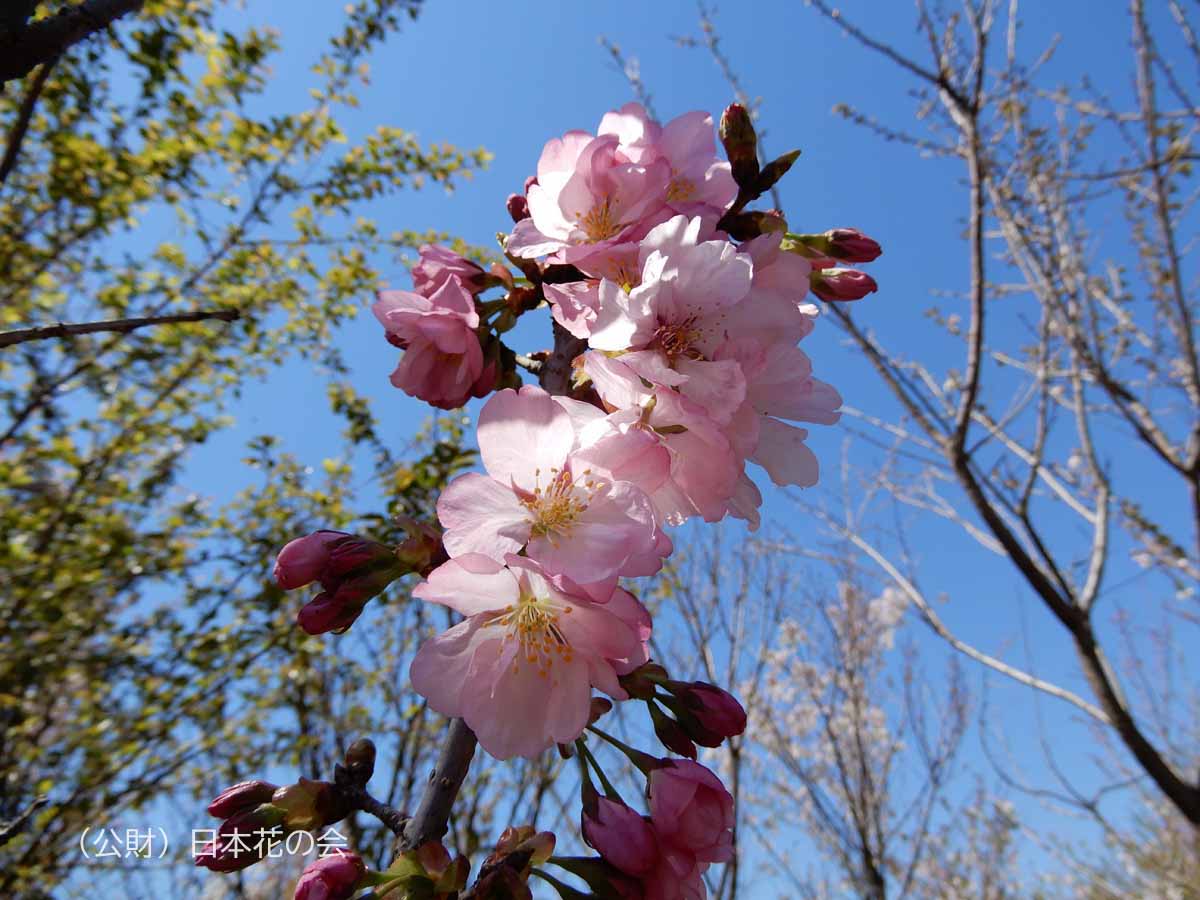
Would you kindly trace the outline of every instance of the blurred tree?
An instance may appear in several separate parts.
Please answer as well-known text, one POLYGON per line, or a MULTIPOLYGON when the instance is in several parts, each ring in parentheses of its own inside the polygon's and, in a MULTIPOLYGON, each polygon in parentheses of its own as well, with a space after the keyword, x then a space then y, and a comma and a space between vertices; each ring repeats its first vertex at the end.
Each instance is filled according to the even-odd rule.
MULTIPOLYGON (((78 863, 82 829, 116 825, 123 813, 194 791, 205 795, 267 764, 322 778, 352 738, 369 733, 379 744, 387 797, 401 809, 428 767, 426 710, 397 689, 423 612, 402 603, 403 582, 373 606, 371 625, 341 639, 307 637, 292 624, 295 611, 269 579, 269 559, 289 539, 317 527, 353 527, 386 541, 400 538, 390 514, 426 515, 441 484, 472 460, 461 444, 460 421, 445 416, 418 438, 406 463, 376 433, 370 406, 345 380, 347 368, 329 338, 369 297, 380 277, 372 263, 384 250, 421 243, 418 234, 384 232, 362 214, 369 202, 430 182, 449 187, 487 162, 487 152, 423 146, 399 127, 381 126, 361 143, 347 144, 337 113, 353 105, 371 53, 418 12, 418 0, 373 0, 346 7, 345 20, 311 68, 317 83, 310 105, 287 113, 258 102, 280 44, 269 30, 226 31, 217 0, 149 0, 140 9, 9 84, 0 99, 4 154, 0 172, 0 375, 0 569, 0 823, 0 895, 19 896, 53 889, 78 863), (245 384, 296 358, 327 372, 329 408, 343 421, 347 452, 316 475, 266 436, 255 441, 246 462, 263 480, 222 509, 183 489, 179 479, 193 451, 229 421, 223 413, 245 384), (364 483, 381 515, 359 518, 364 483), (189 236, 179 244, 159 240, 172 224, 189 236)), ((480 795, 455 822, 461 840, 482 840, 490 802, 480 795)), ((387 840, 350 822, 356 847, 385 856, 387 840)), ((184 829, 209 826, 188 802, 184 829)), ((43 3, 26 29, 52 18, 57 9, 43 3)), ((501 777, 479 766, 472 785, 501 777)))

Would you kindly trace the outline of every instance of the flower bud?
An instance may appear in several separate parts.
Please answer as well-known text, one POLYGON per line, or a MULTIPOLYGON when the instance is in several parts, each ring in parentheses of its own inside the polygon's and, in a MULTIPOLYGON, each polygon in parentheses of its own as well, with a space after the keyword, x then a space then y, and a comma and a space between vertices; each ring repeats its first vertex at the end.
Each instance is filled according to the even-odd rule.
MULTIPOLYGON (((716 736, 718 741, 742 734, 746 728, 747 718, 744 708, 731 694, 713 685, 702 682, 668 682, 667 686, 682 706, 705 732, 716 736)), ((716 746, 705 742, 690 732, 692 738, 705 746, 716 746)), ((686 728, 688 723, 681 720, 686 728)))
POLYGON ((880 244, 856 229, 836 228, 820 234, 806 234, 788 233, 781 245, 783 249, 811 259, 814 270, 836 267, 838 261, 854 263, 864 263, 874 261, 882 252, 880 244))
POLYGON ((877 290, 877 284, 871 276, 856 269, 844 268, 829 268, 814 271, 810 277, 811 290, 824 301, 850 301, 860 299, 877 290))
POLYGON ((835 228, 825 233, 829 240, 829 255, 841 261, 852 263, 865 263, 873 261, 881 255, 882 249, 878 243, 858 230, 846 228, 835 228))
POLYGON ((252 808, 243 809, 226 819, 218 828, 215 840, 211 841, 195 856, 194 865, 218 872, 232 872, 247 868, 262 859, 270 847, 261 833, 281 826, 284 811, 268 803, 260 803, 252 808))
POLYGON ((623 872, 636 876, 648 873, 658 862, 659 851, 654 831, 648 820, 621 802, 604 797, 593 797, 591 803, 585 803, 582 814, 581 827, 584 840, 607 861, 623 872))
POLYGON ((739 187, 751 187, 759 176, 759 165, 757 157, 757 140, 753 123, 747 110, 741 104, 732 104, 727 107, 722 115, 719 126, 719 136, 731 166, 733 176, 739 187))
POLYGON ((322 857, 309 864, 302 873, 296 886, 294 900, 349 900, 355 892, 357 886, 367 871, 365 863, 356 853, 339 851, 328 856, 322 857))
POLYGON ((238 813, 255 807, 270 800, 278 786, 262 780, 242 781, 220 793, 207 807, 207 812, 217 818, 226 819, 238 813))
POLYGON ((318 580, 324 590, 301 610, 297 618, 302 628, 311 634, 346 630, 360 614, 367 601, 381 592, 393 581, 408 571, 392 549, 380 543, 346 533, 323 530, 292 541, 280 552, 275 565, 275 578, 281 587, 289 590, 318 580))
POLYGON ((343 760, 344 765, 358 784, 365 785, 373 773, 377 754, 375 744, 368 738, 359 738, 350 745, 345 754, 343 760))
POLYGON ((735 820, 733 799, 716 775, 704 766, 689 760, 672 760, 665 766, 651 773, 649 781, 649 795, 652 823, 661 841, 670 847, 685 851, 701 862, 714 863, 726 862, 733 856, 732 829, 735 820))
POLYGON ((297 622, 306 633, 313 635, 328 633, 342 633, 349 628, 362 612, 363 605, 347 605, 337 599, 335 595, 322 593, 303 606, 297 615, 297 622))
POLYGON ((680 723, 666 714, 652 701, 647 703, 651 716, 655 733, 660 742, 669 750, 677 754, 692 759, 696 758, 697 753, 694 743, 680 723))
POLYGON ((292 540, 279 552, 274 566, 273 577, 281 589, 289 590, 305 586, 320 578, 330 559, 329 545, 344 538, 352 537, 346 533, 329 530, 319 530, 303 537, 292 540))
POLYGON ((515 193, 508 196, 506 203, 506 207, 508 212, 514 223, 516 223, 530 217, 528 202, 525 196, 515 193))

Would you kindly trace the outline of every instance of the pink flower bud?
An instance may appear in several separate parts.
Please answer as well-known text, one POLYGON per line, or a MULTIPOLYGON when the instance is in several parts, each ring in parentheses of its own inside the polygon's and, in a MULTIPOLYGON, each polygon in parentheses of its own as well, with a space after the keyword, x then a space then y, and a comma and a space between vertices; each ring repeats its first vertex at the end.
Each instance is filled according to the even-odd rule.
POLYGON ((530 214, 527 199, 523 195, 513 193, 507 198, 506 205, 507 210, 514 223, 519 222, 530 217, 530 214))
MULTIPOLYGON (((747 718, 744 708, 731 694, 713 685, 702 682, 683 683, 671 682, 669 688, 704 730, 723 739, 742 734, 746 728, 747 718)), ((693 740, 700 740, 693 735, 693 740)))
POLYGON ((221 819, 226 819, 242 811, 256 807, 261 803, 269 802, 278 786, 262 780, 252 780, 241 782, 223 791, 207 807, 208 814, 221 819))
POLYGON ((354 623, 361 614, 364 607, 364 603, 347 603, 334 594, 322 592, 298 611, 296 621, 305 632, 311 635, 330 633, 343 633, 354 623))
MULTIPOLYGON (((195 865, 219 872, 239 871, 259 861, 267 853, 267 842, 260 839, 260 832, 282 825, 283 811, 267 803, 261 803, 251 808, 240 810, 228 818, 219 826, 215 840, 208 842, 194 858, 195 865)), ((280 827, 279 835, 284 834, 280 827)))
POLYGON ((882 249, 878 243, 858 230, 846 228, 835 228, 824 233, 828 240, 828 254, 839 260, 852 263, 865 263, 873 261, 881 255, 882 249))
POLYGON ((365 862, 356 854, 351 852, 338 852, 331 855, 320 858, 309 864, 302 873, 296 887, 294 900, 348 900, 353 896, 356 886, 366 872, 365 862))
POLYGON ((622 872, 634 876, 647 874, 658 862, 659 852, 654 830, 649 821, 624 804, 605 797, 598 797, 590 810, 586 805, 582 817, 582 832, 584 840, 606 860, 622 872))
POLYGON ((329 544, 351 535, 342 532, 327 530, 320 530, 291 541, 278 554, 274 569, 274 578, 278 585, 285 590, 298 588, 318 580, 330 559, 329 544))
POLYGON ((669 751, 692 759, 696 758, 697 751, 692 739, 679 722, 662 712, 655 703, 648 703, 649 708, 656 737, 669 751))
POLYGON ((487 274, 479 265, 444 247, 437 245, 424 245, 418 250, 419 258, 418 263, 412 268, 412 274, 415 293, 430 299, 453 276, 459 278, 470 293, 477 293, 488 286, 487 274))
POLYGON ((343 631, 358 617, 367 601, 381 592, 393 581, 409 571, 392 548, 374 541, 341 532, 319 531, 289 543, 280 553, 275 566, 275 578, 282 588, 288 589, 319 581, 324 590, 302 608, 297 618, 302 628, 310 634, 343 631))
POLYGON ((716 775, 704 766, 690 760, 667 760, 665 765, 651 772, 649 779, 649 792, 652 824, 663 842, 694 856, 699 862, 714 863, 727 862, 732 856, 732 829, 735 822, 733 799, 716 775))
POLYGON ((877 290, 877 284, 871 276, 856 269, 844 268, 831 268, 812 272, 811 281, 812 292, 825 301, 850 301, 860 299, 877 290))

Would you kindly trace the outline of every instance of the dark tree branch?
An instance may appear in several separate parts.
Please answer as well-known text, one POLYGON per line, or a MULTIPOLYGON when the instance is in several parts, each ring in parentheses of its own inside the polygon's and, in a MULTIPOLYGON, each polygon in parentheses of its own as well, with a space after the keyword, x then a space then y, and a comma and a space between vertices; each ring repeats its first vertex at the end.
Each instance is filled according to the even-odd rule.
POLYGON ((21 104, 16 121, 9 135, 2 160, 0 160, 0 186, 4 183, 15 166, 36 105, 51 71, 58 59, 57 55, 41 65, 21 104))
POLYGON ((240 318, 239 310, 210 310, 150 317, 110 320, 78 324, 60 324, 0 333, 0 348, 36 340, 74 336, 103 332, 127 333, 140 328, 165 324, 185 323, 207 320, 235 321, 240 318))
POLYGON ((74 44, 105 28, 119 17, 138 10, 143 6, 144 0, 86 0, 80 4, 67 6, 54 16, 35 21, 16 31, 0 44, 0 84, 23 77, 40 64, 53 60, 74 44))
POLYGON ((0 846, 5 845, 21 831, 35 812, 49 801, 46 796, 38 796, 31 802, 29 806, 14 819, 0 825, 0 846))

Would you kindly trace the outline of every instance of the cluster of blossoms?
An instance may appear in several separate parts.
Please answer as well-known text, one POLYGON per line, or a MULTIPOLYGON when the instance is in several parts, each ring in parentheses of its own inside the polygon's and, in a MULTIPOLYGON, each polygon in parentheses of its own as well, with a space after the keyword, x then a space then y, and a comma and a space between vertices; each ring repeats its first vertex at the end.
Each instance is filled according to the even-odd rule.
MULTIPOLYGON (((382 291, 373 309, 391 344, 404 350, 392 384, 436 407, 450 409, 484 396, 477 433, 483 471, 458 476, 436 502, 437 525, 410 523, 411 537, 398 549, 338 532, 320 531, 285 546, 275 576, 283 589, 319 581, 324 591, 301 611, 300 624, 311 633, 344 630, 389 582, 411 571, 424 577, 412 595, 460 613, 462 621, 422 644, 409 670, 413 686, 438 713, 462 719, 494 758, 535 757, 554 746, 581 761, 584 839, 601 858, 555 860, 606 897, 704 898, 703 870, 731 857, 733 801, 714 773, 695 762, 696 745, 715 747, 745 729, 745 713, 733 697, 713 685, 673 681, 648 655, 652 617, 622 580, 655 575, 674 548, 666 530, 695 516, 712 523, 731 515, 758 527, 762 497, 746 466, 753 462, 777 485, 812 486, 820 470, 803 425, 836 423, 842 398, 818 378, 799 343, 812 332, 818 311, 809 294, 827 302, 859 299, 877 288, 870 276, 852 266, 878 257, 880 246, 853 228, 810 234, 791 232, 781 212, 746 210, 787 172, 797 152, 761 166, 750 118, 740 106, 728 107, 718 128, 727 159, 718 158, 712 117, 695 111, 661 126, 634 102, 604 116, 595 134, 575 130, 545 144, 535 175, 506 204, 515 227, 502 242, 508 264, 485 268, 444 247, 421 247, 412 291, 382 291), (684 759, 659 759, 623 744, 594 726, 610 702, 592 696, 596 689, 616 701, 643 700, 659 742, 684 759), (584 739, 589 731, 619 749, 646 775, 648 816, 621 801, 584 739), (554 321, 555 349, 519 358, 501 339, 522 314, 547 307, 554 321), (522 384, 518 367, 539 375, 540 386, 522 384), (605 786, 603 796, 591 785, 592 770, 605 786), (505 290, 500 299, 481 298, 492 287, 505 290)), ((522 882, 546 841, 533 832, 503 839, 487 878, 522 882)))

